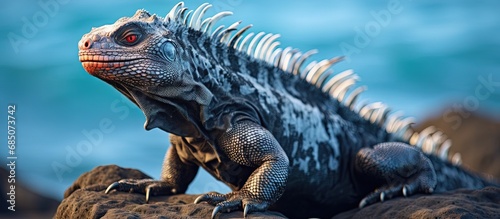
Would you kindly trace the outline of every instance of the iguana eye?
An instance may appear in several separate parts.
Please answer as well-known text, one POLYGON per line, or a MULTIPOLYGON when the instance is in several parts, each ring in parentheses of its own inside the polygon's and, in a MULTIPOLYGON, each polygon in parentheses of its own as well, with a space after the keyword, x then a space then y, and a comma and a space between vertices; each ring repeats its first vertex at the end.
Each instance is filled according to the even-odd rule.
POLYGON ((138 38, 136 34, 131 34, 127 36, 126 35, 125 41, 126 39, 127 43, 135 43, 138 38))
POLYGON ((133 46, 137 44, 141 41, 143 35, 139 28, 137 26, 133 25, 118 31, 115 38, 117 43, 124 46, 133 46))

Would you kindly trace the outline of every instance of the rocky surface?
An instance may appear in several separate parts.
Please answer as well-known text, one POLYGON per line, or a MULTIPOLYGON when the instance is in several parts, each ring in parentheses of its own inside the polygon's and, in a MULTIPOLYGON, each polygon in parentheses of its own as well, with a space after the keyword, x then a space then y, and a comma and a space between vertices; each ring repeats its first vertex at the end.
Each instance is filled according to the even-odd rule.
MULTIPOLYGON (((107 186, 113 182, 122 178, 151 178, 137 170, 123 168, 113 165, 98 167, 80 176, 65 193, 65 198, 58 207, 55 218, 59 219, 74 218, 210 218, 213 207, 207 204, 192 204, 197 195, 181 195, 153 197, 149 203, 145 203, 145 196, 141 194, 119 192, 103 193, 107 186)), ((488 187, 480 190, 459 190, 442 194, 426 195, 418 195, 407 198, 399 198, 372 205, 362 209, 355 209, 338 215, 333 218, 366 218, 370 217, 381 218, 399 218, 403 217, 418 218, 500 218, 500 188, 494 187, 488 187)), ((247 218, 286 218, 282 214, 275 212, 267 212, 250 214, 247 218)), ((242 211, 220 214, 217 218, 243 218, 242 211)))
MULTIPOLYGON (((56 219, 79 218, 163 218, 181 219, 194 218, 209 218, 214 207, 204 203, 192 204, 198 195, 185 195, 163 196, 152 197, 148 203, 145 203, 145 195, 133 193, 113 192, 106 194, 104 192, 107 186, 112 183, 123 178, 131 178, 142 179, 150 177, 137 170, 122 168, 115 165, 108 166, 100 166, 80 176, 74 183, 65 193, 64 199, 59 206, 55 217, 56 219)), ((247 218, 271 218, 276 219, 285 217, 280 213, 268 211, 268 212, 250 214, 247 218)), ((225 214, 218 214, 219 218, 243 218, 242 211, 225 214)))
POLYGON ((462 189, 446 193, 430 195, 418 195, 407 198, 399 198, 380 203, 373 204, 362 209, 354 209, 335 216, 334 219, 345 218, 500 218, 500 188, 496 187, 487 187, 480 190, 466 190, 462 189))

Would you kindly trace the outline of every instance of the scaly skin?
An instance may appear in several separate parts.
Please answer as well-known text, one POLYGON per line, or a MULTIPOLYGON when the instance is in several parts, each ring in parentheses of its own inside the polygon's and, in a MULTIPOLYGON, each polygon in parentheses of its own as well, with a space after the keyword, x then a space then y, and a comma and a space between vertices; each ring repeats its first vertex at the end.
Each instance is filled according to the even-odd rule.
POLYGON ((360 90, 356 90, 345 99, 345 92, 356 76, 345 71, 337 77, 328 77, 327 69, 340 59, 326 60, 309 68, 300 66, 310 53, 300 54, 295 51, 285 49, 281 53, 273 47, 272 35, 264 36, 265 40, 245 40, 238 32, 232 35, 232 27, 211 32, 211 24, 202 24, 202 16, 208 5, 204 4, 194 12, 191 19, 185 19, 183 4, 177 4, 164 20, 141 9, 132 17, 119 19, 115 24, 99 27, 84 35, 79 43, 79 56, 85 70, 115 87, 137 105, 146 115, 146 129, 159 128, 170 133, 171 146, 166 155, 160 180, 139 180, 127 179, 114 183, 106 190, 132 191, 146 194, 146 200, 152 195, 164 195, 184 193, 200 166, 234 190, 228 194, 211 193, 200 196, 195 202, 207 202, 215 206, 212 218, 218 213, 243 209, 245 214, 270 208, 280 211, 291 217, 328 217, 345 210, 398 196, 449 190, 457 188, 480 188, 490 183, 431 154, 424 154, 421 150, 406 143, 419 145, 430 136, 412 132, 405 121, 388 117, 386 109, 377 105, 366 105, 359 108, 353 107, 360 90))

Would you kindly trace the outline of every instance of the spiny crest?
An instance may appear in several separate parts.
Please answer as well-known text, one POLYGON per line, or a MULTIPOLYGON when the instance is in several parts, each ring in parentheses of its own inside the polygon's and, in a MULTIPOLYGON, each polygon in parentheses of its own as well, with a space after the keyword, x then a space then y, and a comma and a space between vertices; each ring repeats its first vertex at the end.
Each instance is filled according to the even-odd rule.
POLYGON ((281 35, 261 32, 244 34, 253 25, 248 25, 238 30, 241 21, 236 22, 226 28, 223 24, 213 30, 214 25, 222 18, 231 15, 233 12, 226 11, 220 12, 211 17, 203 18, 206 12, 212 5, 204 3, 195 10, 188 10, 181 1, 172 8, 165 18, 165 22, 177 22, 206 34, 213 40, 224 44, 248 55, 256 59, 264 61, 286 72, 297 76, 329 94, 350 109, 359 114, 363 118, 386 129, 386 131, 401 139, 421 148, 424 152, 437 155, 444 160, 449 159, 457 165, 461 162, 459 153, 448 159, 448 151, 451 145, 451 141, 443 133, 432 126, 427 128, 420 132, 414 131, 411 126, 414 122, 413 118, 404 118, 401 112, 392 113, 388 106, 380 102, 368 103, 364 101, 357 101, 361 93, 367 89, 363 86, 351 89, 360 78, 351 70, 347 70, 335 75, 331 67, 336 63, 342 60, 342 57, 335 57, 331 59, 319 61, 311 61, 304 67, 307 59, 319 51, 311 50, 304 53, 296 49, 289 47, 283 49, 278 47, 281 43, 277 40, 281 35))
POLYGON ((117 22, 128 22, 136 20, 139 21, 143 21, 152 24, 156 26, 159 26, 163 24, 161 19, 160 19, 154 14, 152 15, 147 11, 143 9, 139 9, 141 10, 137 10, 133 17, 127 18, 122 18, 117 22))

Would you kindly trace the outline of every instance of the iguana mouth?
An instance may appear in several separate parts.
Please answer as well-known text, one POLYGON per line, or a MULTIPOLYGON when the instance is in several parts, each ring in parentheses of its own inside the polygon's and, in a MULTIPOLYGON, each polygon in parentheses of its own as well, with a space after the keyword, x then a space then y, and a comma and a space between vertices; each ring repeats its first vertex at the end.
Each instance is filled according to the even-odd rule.
POLYGON ((133 65, 139 62, 143 58, 134 58, 128 59, 118 58, 115 56, 102 55, 90 54, 79 54, 79 58, 82 65, 85 70, 92 75, 95 75, 99 73, 112 71, 110 70, 114 69, 123 68, 124 66, 128 66, 133 65))

